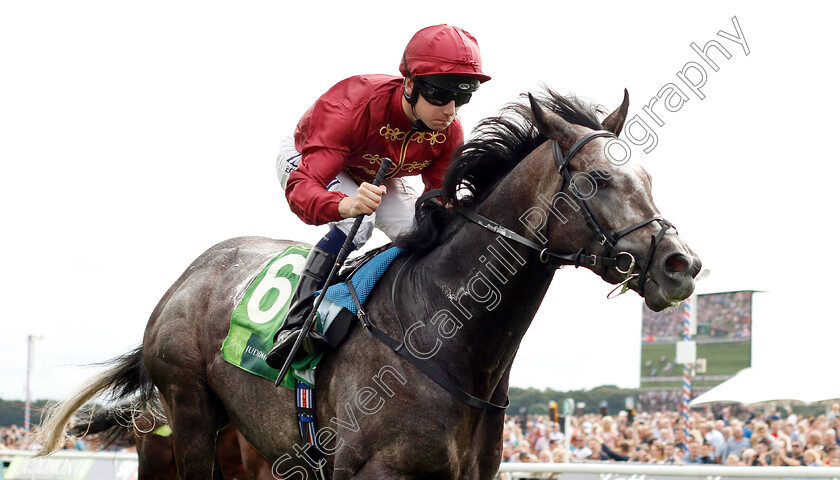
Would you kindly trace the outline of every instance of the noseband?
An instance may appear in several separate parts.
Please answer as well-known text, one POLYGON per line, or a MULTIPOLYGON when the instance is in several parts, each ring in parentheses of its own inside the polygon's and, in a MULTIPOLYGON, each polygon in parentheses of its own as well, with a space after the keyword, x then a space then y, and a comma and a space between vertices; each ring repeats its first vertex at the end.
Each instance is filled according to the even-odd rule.
MULTIPOLYGON (((543 263, 550 263, 558 268, 567 265, 600 267, 603 276, 609 267, 626 276, 607 297, 612 298, 626 292, 629 282, 639 277, 639 292, 644 296, 644 285, 647 279, 650 266, 657 247, 668 230, 675 227, 659 214, 621 230, 611 231, 600 222, 575 187, 569 168, 570 161, 584 146, 595 138, 604 137, 617 138, 613 133, 605 131, 595 131, 584 136, 575 142, 565 156, 556 140, 552 140, 553 157, 559 173, 563 178, 562 191, 567 185, 584 216, 586 225, 597 235, 600 244, 608 249, 608 256, 601 256, 593 254, 586 254, 583 249, 574 254, 564 254, 552 251, 492 221, 469 209, 456 207, 456 211, 471 221, 490 231, 540 252, 539 257, 543 263), (619 240, 632 232, 654 222, 660 223, 660 231, 655 235, 651 235, 651 242, 646 264, 641 273, 634 273, 636 266, 636 259, 630 252, 620 251, 615 247, 619 240), (619 264, 621 257, 626 257, 630 262, 624 271, 619 264)), ((429 192, 418 200, 418 204, 431 196, 434 192, 429 192)), ((543 227, 547 230, 548 220, 543 227)), ((438 196, 441 191, 435 191, 438 196)))

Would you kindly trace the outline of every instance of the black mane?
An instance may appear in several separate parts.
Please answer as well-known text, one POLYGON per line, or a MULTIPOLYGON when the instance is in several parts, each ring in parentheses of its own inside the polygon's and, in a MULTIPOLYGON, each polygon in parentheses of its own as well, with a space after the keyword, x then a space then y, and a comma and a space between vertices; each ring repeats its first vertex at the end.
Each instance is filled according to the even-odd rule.
MULTIPOLYGON (((533 150, 548 139, 535 128, 533 115, 528 105, 513 101, 503 108, 497 116, 484 119, 478 123, 470 140, 456 150, 442 185, 444 203, 468 207, 478 204, 492 192, 496 184, 533 150)), ((395 243, 403 249, 425 254, 451 233, 453 220, 461 217, 451 209, 428 201, 415 214, 415 228, 398 238, 395 243)), ((565 97, 547 88, 544 93, 535 95, 535 99, 546 109, 556 113, 568 122, 597 130, 604 129, 598 117, 606 113, 600 106, 582 100, 572 95, 565 97)))

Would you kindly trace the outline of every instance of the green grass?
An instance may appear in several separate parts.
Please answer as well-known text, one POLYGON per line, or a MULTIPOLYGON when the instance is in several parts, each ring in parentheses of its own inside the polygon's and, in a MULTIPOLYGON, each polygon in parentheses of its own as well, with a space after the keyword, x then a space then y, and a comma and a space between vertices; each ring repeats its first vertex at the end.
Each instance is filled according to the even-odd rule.
MULTIPOLYGON (((704 375, 733 375, 742 369, 750 366, 751 356, 750 340, 736 342, 697 344, 697 358, 707 358, 707 369, 705 374, 699 374, 697 379, 698 385, 713 386, 721 382, 701 380, 704 375)), ((668 361, 673 362, 676 354, 676 344, 666 344, 664 345, 643 345, 641 359, 641 377, 650 377, 652 368, 658 369, 656 377, 667 376, 681 376, 683 371, 682 365, 676 363, 673 369, 667 372, 662 372, 663 368, 668 361), (653 363, 651 368, 645 368, 644 364, 649 360, 653 363), (660 363, 660 357, 667 357, 665 363, 660 363)), ((673 386, 682 382, 656 382, 643 382, 644 387, 657 386, 673 386)))

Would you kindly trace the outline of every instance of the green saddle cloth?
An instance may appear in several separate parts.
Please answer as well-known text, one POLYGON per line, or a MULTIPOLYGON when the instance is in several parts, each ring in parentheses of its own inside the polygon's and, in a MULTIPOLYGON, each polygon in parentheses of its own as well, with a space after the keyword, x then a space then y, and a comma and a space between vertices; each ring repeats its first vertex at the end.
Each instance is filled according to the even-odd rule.
MULTIPOLYGON (((280 254, 273 258, 251 282, 242 299, 232 313, 229 332, 222 344, 221 351, 225 360, 232 364, 249 372, 273 381, 279 376, 279 370, 270 367, 264 362, 267 354, 273 346, 273 337, 284 321, 288 312, 292 295, 296 288, 311 246, 295 245, 285 248, 280 254)), ((286 388, 294 389, 294 383, 296 378, 313 387, 315 369, 323 354, 319 353, 302 358, 294 363, 282 382, 286 388)), ((319 332, 323 332, 320 318, 316 318, 315 329, 319 332)))

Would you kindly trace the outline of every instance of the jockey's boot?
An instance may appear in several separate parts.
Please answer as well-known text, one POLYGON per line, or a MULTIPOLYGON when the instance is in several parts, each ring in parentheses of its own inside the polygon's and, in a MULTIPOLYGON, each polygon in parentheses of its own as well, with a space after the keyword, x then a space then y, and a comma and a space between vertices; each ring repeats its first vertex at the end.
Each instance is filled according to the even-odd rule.
MULTIPOLYGON (((307 318, 311 315, 313 306, 313 296, 316 291, 322 288, 327 276, 335 263, 336 255, 327 252, 317 247, 313 247, 308 256, 298 284, 291 301, 288 315, 283 325, 275 335, 275 345, 267 355, 266 362, 270 367, 277 369, 282 367, 307 318)), ((324 349, 328 344, 326 338, 320 333, 310 330, 297 353, 295 360, 308 354, 314 354, 324 349)))

